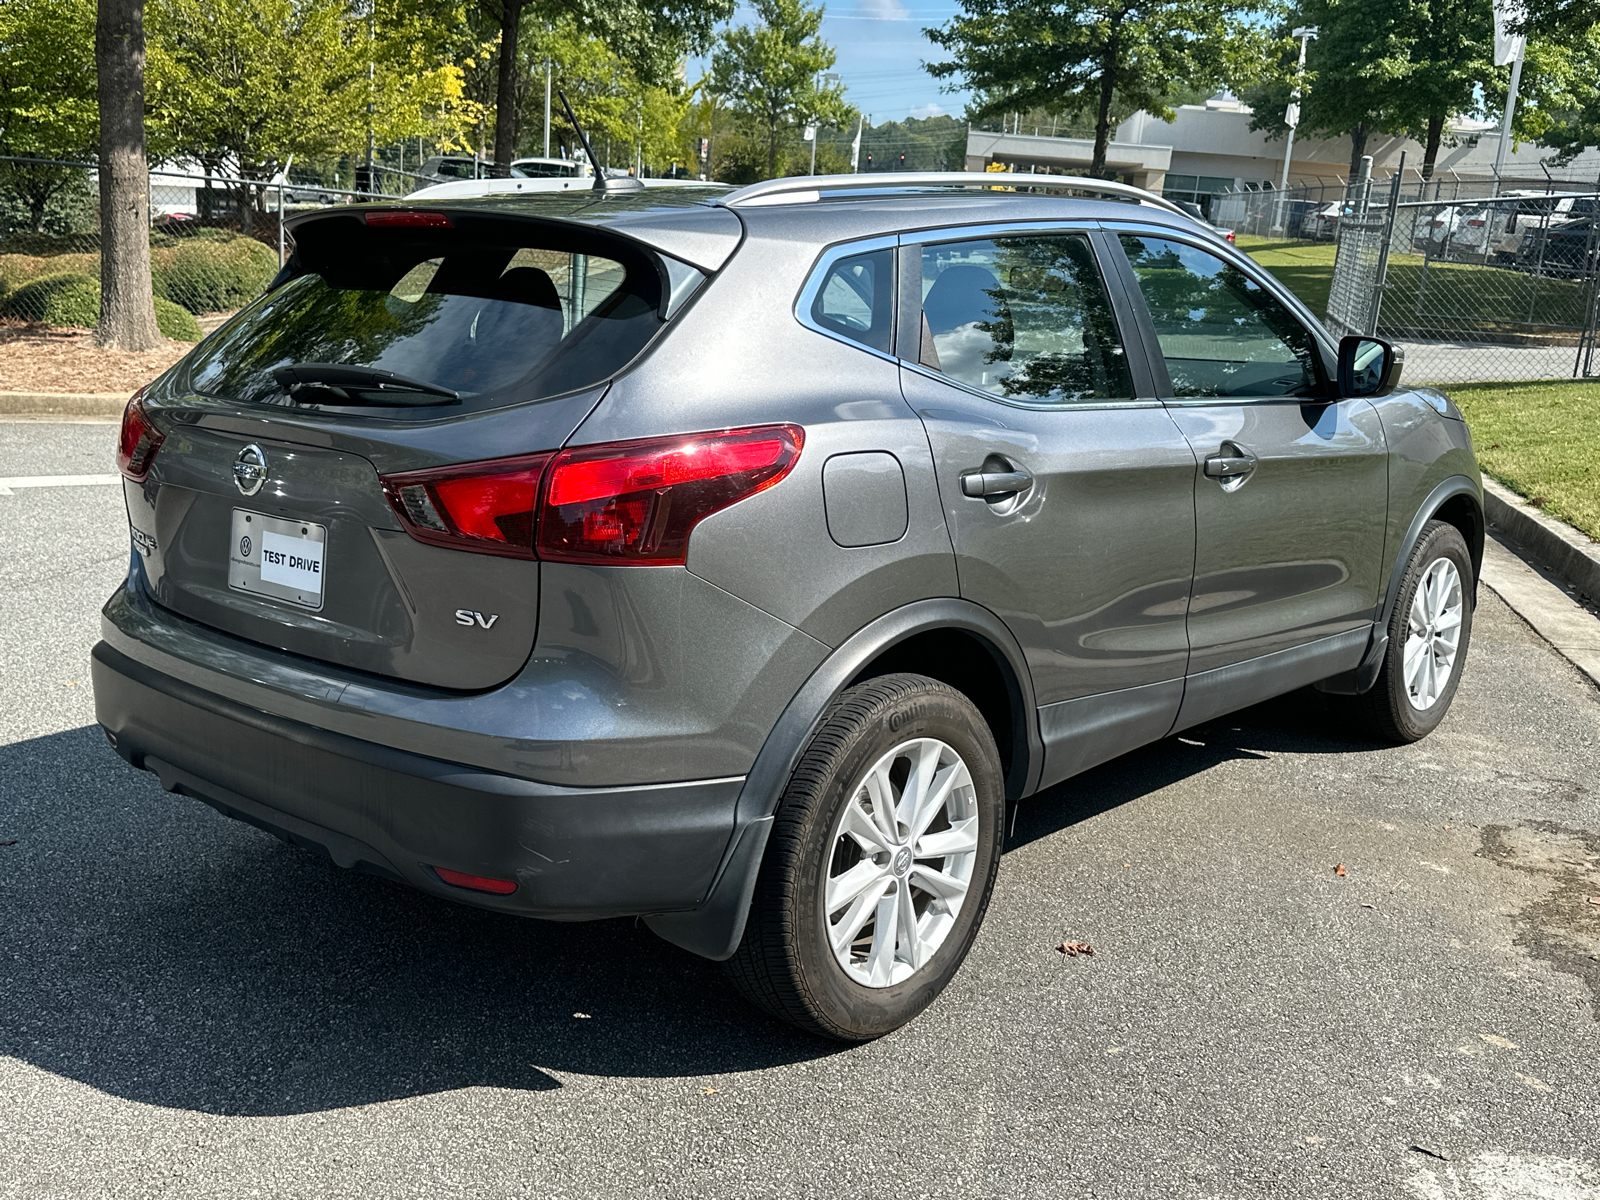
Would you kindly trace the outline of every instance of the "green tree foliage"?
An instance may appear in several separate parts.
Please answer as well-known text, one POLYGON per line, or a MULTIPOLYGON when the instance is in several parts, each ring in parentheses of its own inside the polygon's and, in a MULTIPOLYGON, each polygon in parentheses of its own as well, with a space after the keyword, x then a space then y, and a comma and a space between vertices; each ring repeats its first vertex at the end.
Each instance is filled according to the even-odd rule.
POLYGON ((978 92, 981 99, 970 114, 976 121, 1035 106, 1053 114, 1089 108, 1094 114, 1094 148, 1090 173, 1103 175, 1113 123, 1113 101, 1120 94, 1129 104, 1170 121, 1176 116, 1167 98, 1175 87, 1210 89, 1222 85, 1240 86, 1253 78, 1263 61, 1264 35, 1241 0, 961 0, 962 13, 946 26, 923 32, 952 57, 926 66, 933 75, 978 92))
POLYGON ((395 0, 378 0, 365 15, 343 0, 150 0, 149 104, 151 121, 173 151, 219 166, 228 165, 247 178, 267 178, 293 157, 304 159, 363 150, 370 125, 378 142, 425 134, 447 140, 467 126, 475 115, 463 102, 460 67, 446 59, 452 37, 446 19, 460 12, 395 0))
MULTIPOLYGON (((94 71, 85 69, 85 59, 92 61, 95 18, 94 0, 5 0, 0 5, 0 155, 76 161, 92 157, 99 136, 94 71)), ((45 232, 70 202, 73 191, 83 192, 82 172, 64 167, 0 163, 0 184, 21 206, 20 223, 35 232, 45 232)))
MULTIPOLYGON (((1556 160, 1564 164, 1591 146, 1600 146, 1600 12, 1588 29, 1576 29, 1563 37, 1531 37, 1528 43, 1514 124, 1515 133, 1557 151, 1556 160)), ((1503 108, 1510 67, 1499 67, 1485 89, 1488 102, 1495 111, 1503 108)))
POLYGON ((745 119, 751 131, 759 131, 765 145, 765 178, 777 175, 780 148, 786 134, 800 124, 811 122, 845 125, 855 116, 839 85, 819 86, 819 75, 835 64, 835 51, 818 35, 824 12, 823 5, 810 6, 805 0, 754 0, 753 6, 761 22, 754 27, 741 25, 724 33, 712 57, 711 87, 731 110, 745 119))

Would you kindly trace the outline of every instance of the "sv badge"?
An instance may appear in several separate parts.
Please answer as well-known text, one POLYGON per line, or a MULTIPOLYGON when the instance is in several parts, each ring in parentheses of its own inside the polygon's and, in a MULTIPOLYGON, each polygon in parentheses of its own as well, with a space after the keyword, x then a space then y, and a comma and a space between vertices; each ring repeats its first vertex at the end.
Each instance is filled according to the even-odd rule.
POLYGON ((482 613, 469 610, 456 610, 454 615, 457 624, 466 627, 479 627, 486 630, 491 629, 499 617, 499 613, 485 617, 482 613))

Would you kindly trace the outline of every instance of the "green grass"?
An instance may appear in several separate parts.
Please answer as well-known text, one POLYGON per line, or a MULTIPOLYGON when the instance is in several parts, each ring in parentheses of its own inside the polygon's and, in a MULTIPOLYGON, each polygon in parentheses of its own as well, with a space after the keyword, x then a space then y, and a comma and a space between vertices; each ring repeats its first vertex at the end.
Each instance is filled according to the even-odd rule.
MULTIPOLYGON (((1585 297, 1581 286, 1568 280, 1537 277, 1523 272, 1468 263, 1428 261, 1420 254, 1391 254, 1382 325, 1392 331, 1427 336, 1492 333, 1500 330, 1538 334, 1526 325, 1577 328, 1583 321, 1585 297)), ((1237 246, 1274 275, 1319 317, 1325 315, 1337 247, 1331 242, 1295 242, 1240 235, 1237 246)))
POLYGON ((1580 382, 1452 385, 1448 391, 1469 421, 1478 458, 1483 470, 1545 511, 1600 540, 1600 380, 1580 382))
POLYGON ((1326 311, 1333 272, 1336 247, 1333 242, 1286 241, 1241 235, 1236 238, 1237 247, 1268 270, 1320 319, 1326 311))

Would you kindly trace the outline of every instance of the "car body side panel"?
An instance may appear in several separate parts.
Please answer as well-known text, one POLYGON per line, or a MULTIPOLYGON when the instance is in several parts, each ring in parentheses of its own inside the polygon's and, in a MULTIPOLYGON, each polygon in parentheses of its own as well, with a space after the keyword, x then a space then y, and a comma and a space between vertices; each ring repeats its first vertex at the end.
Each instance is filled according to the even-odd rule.
MULTIPOLYGON (((1386 570, 1380 585, 1388 586, 1390 569, 1402 553, 1409 550, 1404 541, 1413 519, 1438 485, 1451 476, 1463 476, 1477 484, 1478 508, 1481 514, 1481 474, 1472 448, 1470 434, 1464 422, 1443 417, 1428 399, 1414 391, 1402 389, 1373 401, 1390 447, 1388 459, 1390 498, 1384 556, 1386 570)), ((1481 540, 1473 549, 1476 565, 1482 551, 1481 540)))

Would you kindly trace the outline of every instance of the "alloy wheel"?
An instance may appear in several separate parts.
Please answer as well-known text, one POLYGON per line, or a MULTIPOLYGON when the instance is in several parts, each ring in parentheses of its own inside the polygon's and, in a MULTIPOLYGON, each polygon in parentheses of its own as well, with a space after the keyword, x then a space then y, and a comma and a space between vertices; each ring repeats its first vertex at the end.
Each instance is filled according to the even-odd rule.
POLYGON ((1438 701, 1450 681, 1458 653, 1464 609, 1464 598, 1460 574, 1451 558, 1441 557, 1428 566, 1416 590, 1408 617, 1408 631, 1403 657, 1403 670, 1407 696, 1413 708, 1425 712, 1438 701))

